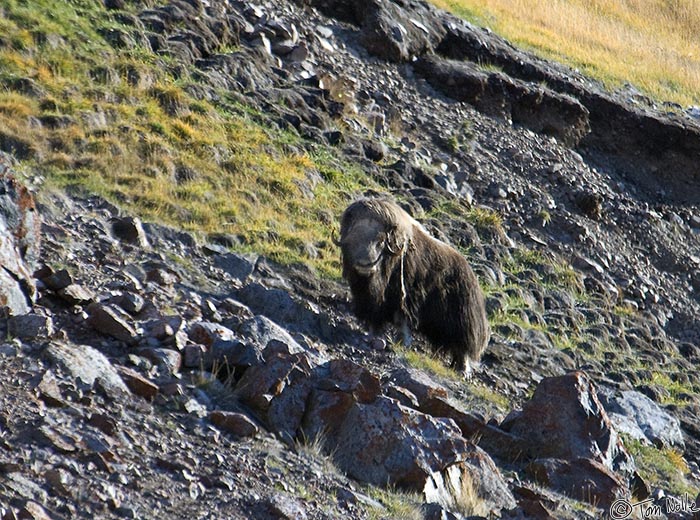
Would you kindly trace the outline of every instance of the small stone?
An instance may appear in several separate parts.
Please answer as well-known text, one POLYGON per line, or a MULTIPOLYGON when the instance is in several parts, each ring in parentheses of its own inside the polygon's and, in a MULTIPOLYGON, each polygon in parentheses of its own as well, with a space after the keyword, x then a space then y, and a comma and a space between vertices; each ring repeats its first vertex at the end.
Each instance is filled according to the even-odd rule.
POLYGON ((369 342, 369 345, 372 350, 376 350, 381 351, 385 350, 387 347, 387 343, 385 339, 377 337, 373 337, 369 342))
POLYGON ((189 399, 183 404, 183 408, 184 408, 186 412, 197 416, 198 417, 206 417, 207 413, 206 407, 195 399, 189 399))
POLYGON ((51 520, 51 517, 47 513, 43 507, 35 502, 28 500, 24 505, 19 511, 18 517, 19 519, 34 520, 51 520))
POLYGON ((162 348, 142 348, 137 351, 137 354, 144 357, 150 361, 155 365, 163 365, 170 374, 175 374, 180 371, 182 364, 182 355, 178 352, 174 350, 162 348))
POLYGON ((124 242, 141 247, 148 247, 148 242, 141 222, 138 218, 130 217, 124 217, 122 218, 113 218, 111 222, 111 227, 113 235, 118 239, 124 242))
POLYGON ((56 379, 52 371, 47 369, 37 387, 39 394, 39 396, 47 406, 56 407, 62 407, 67 405, 62 395, 56 379))
POLYGON ((155 268, 147 272, 147 280, 155 283, 161 286, 165 287, 169 287, 175 284, 178 280, 177 275, 166 270, 161 268, 155 268))
POLYGON ((24 314, 26 315, 13 316, 8 319, 8 331, 9 335, 15 337, 26 340, 40 338, 47 338, 54 334, 54 327, 52 319, 50 317, 34 314, 24 314))
POLYGON ((243 414, 234 412, 220 411, 212 411, 209 417, 211 422, 218 427, 239 437, 253 437, 257 434, 259 430, 257 426, 250 418, 243 414))
POLYGON ((88 290, 82 286, 77 284, 71 284, 63 288, 56 292, 64 301, 70 305, 88 305, 94 301, 94 295, 88 290))
POLYGON ((70 274, 66 269, 62 269, 46 277, 42 278, 42 282, 50 289, 54 291, 58 291, 67 287, 73 283, 73 280, 70 274))
POLYGON ((307 59, 309 55, 309 51, 307 45, 303 42, 292 49, 288 56, 289 59, 296 62, 301 62, 307 59))
POLYGON ((144 308, 145 301, 140 295, 130 292, 126 292, 121 295, 118 301, 118 305, 127 312, 133 315, 137 314, 144 308))
POLYGON ((307 515, 302 506, 297 500, 291 497, 278 493, 260 502, 257 506, 266 518, 272 518, 280 520, 306 520, 307 515))
POLYGON ((116 434, 118 430, 117 423, 113 418, 103 414, 97 413, 92 414, 88 420, 88 424, 92 425, 108 435, 112 436, 116 434))
POLYGON ((142 376, 134 370, 124 367, 117 367, 117 371, 133 394, 137 395, 146 399, 151 400, 155 398, 159 390, 158 386, 142 376))
POLYGON ((47 471, 44 475, 45 480, 53 490, 64 496, 69 497, 72 495, 70 490, 74 479, 70 473, 64 469, 60 468, 55 468, 47 471))
POLYGON ((135 342, 137 334, 133 327, 126 321, 127 315, 122 315, 123 311, 114 306, 97 303, 93 303, 88 306, 87 311, 89 315, 88 320, 88 324, 96 330, 121 341, 131 344, 135 342))
POLYGON ((235 336, 234 332, 222 325, 214 323, 201 321, 192 325, 189 330, 189 339, 195 343, 210 346, 217 340, 232 340, 235 336))

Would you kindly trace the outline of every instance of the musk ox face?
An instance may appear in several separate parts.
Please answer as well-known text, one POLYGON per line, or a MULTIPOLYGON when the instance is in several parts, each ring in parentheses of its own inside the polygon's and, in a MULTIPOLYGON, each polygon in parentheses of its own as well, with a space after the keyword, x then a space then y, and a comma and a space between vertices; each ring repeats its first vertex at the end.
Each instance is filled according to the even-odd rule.
POLYGON ((351 269, 361 276, 370 276, 378 271, 384 254, 386 254, 390 232, 384 224, 375 219, 363 218, 351 223, 349 229, 344 229, 341 238, 341 246, 346 268, 351 269))

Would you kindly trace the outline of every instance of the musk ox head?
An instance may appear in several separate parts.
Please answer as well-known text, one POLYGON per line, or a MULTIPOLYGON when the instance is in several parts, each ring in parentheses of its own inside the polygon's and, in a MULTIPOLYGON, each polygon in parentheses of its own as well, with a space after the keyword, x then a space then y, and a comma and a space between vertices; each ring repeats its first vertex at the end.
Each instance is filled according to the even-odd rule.
POLYGON ((410 242, 413 232, 413 220, 403 210, 390 200, 384 199, 362 199, 351 204, 345 211, 341 219, 341 233, 340 242, 343 258, 343 268, 345 277, 352 273, 364 277, 369 277, 380 272, 383 262, 389 261, 400 254, 410 242))

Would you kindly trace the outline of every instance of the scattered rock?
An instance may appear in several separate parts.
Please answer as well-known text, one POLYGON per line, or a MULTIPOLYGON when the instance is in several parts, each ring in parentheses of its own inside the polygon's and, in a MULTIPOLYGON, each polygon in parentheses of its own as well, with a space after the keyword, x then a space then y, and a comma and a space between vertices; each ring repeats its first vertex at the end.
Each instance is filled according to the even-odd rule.
POLYGON ((92 303, 86 308, 89 315, 87 322, 90 326, 96 330, 126 343, 131 344, 136 341, 137 334, 133 327, 127 322, 128 316, 117 307, 110 305, 106 305, 99 303, 92 303))
POLYGON ((36 314, 24 314, 26 315, 13 316, 8 319, 8 332, 11 336, 26 340, 48 338, 54 334, 54 326, 53 321, 50 317, 36 314))
POLYGON ((212 411, 209 416, 211 422, 218 427, 238 437, 253 437, 257 435, 259 430, 256 424, 249 418, 241 413, 221 411, 212 411))
POLYGON ((123 381, 132 393, 146 399, 151 400, 155 398, 159 391, 158 386, 142 376, 137 372, 126 367, 118 366, 117 370, 123 381))

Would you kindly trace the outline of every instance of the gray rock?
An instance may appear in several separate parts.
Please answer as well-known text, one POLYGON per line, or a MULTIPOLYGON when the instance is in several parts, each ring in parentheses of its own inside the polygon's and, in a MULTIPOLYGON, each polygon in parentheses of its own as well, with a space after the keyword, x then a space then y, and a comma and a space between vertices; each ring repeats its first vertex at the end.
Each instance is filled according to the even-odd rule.
POLYGON ((27 315, 11 316, 8 320, 8 334, 12 336, 27 340, 27 339, 46 338, 54 334, 54 327, 52 317, 34 314, 25 314, 27 315))
POLYGON ((169 374, 175 374, 180 371, 180 369, 183 363, 183 356, 178 352, 172 349, 156 348, 143 348, 136 351, 137 355, 144 357, 150 361, 155 365, 161 365, 167 370, 169 374))
POLYGON ((45 277, 41 278, 42 282, 50 289, 54 291, 58 291, 63 289, 67 287, 73 283, 73 279, 69 272, 65 269, 61 269, 61 270, 54 272, 45 277))
POLYGON ((263 358, 262 349, 258 343, 246 343, 236 340, 216 340, 211 346, 209 350, 209 364, 213 366, 240 367, 246 368, 264 363, 263 358))
POLYGON ((256 313, 266 316, 275 322, 283 326, 294 325, 295 329, 303 331, 316 330, 323 326, 321 313, 307 301, 303 301, 293 297, 286 291, 282 289, 266 287, 259 283, 250 283, 235 294, 238 299, 256 313))
POLYGON ((598 395, 612 423, 617 430, 630 436, 635 439, 648 441, 659 447, 677 446, 683 449, 685 444, 679 421, 664 410, 647 396, 639 392, 631 390, 616 392, 611 389, 603 388, 598 395))
POLYGON ((91 291, 80 285, 73 283, 57 291, 57 293, 64 301, 70 305, 88 305, 94 301, 94 296, 91 291))
POLYGON ((420 58, 415 64, 416 69, 434 88, 455 99, 473 104, 477 109, 487 114, 509 117, 515 123, 521 124, 537 132, 552 135, 565 144, 572 145, 577 144, 590 131, 589 112, 577 99, 542 86, 515 79, 501 72, 488 72, 469 62, 443 59, 433 55, 428 55, 420 58))
POLYGON ((257 261, 257 257, 253 255, 243 255, 232 253, 228 253, 226 254, 218 255, 214 257, 214 265, 232 276, 233 278, 244 281, 254 272, 257 261))
POLYGON ((128 393, 128 389, 115 368, 103 354, 90 346, 73 344, 66 344, 58 342, 53 342, 44 350, 44 356, 52 362, 58 364, 75 379, 91 388, 96 385, 100 387, 111 397, 115 398, 128 393))
POLYGON ((222 325, 215 323, 201 321, 195 323, 189 327, 188 333, 189 339, 195 343, 201 344, 208 347, 218 340, 228 341, 232 340, 235 336, 234 332, 222 325))
POLYGON ((129 313, 133 315, 138 314, 143 308, 145 303, 144 299, 140 295, 130 292, 124 292, 118 300, 118 305, 123 309, 129 313))
POLYGON ((278 341, 288 346, 291 353, 297 353, 304 352, 305 349, 299 345, 285 329, 265 316, 256 316, 243 322, 237 332, 245 339, 252 344, 260 346, 260 351, 267 346, 273 340, 278 341))
POLYGON ((260 502, 256 506, 257 514, 262 516, 257 517, 273 520, 306 520, 307 515, 301 503, 293 497, 283 495, 279 493, 275 493, 274 495, 260 502))

